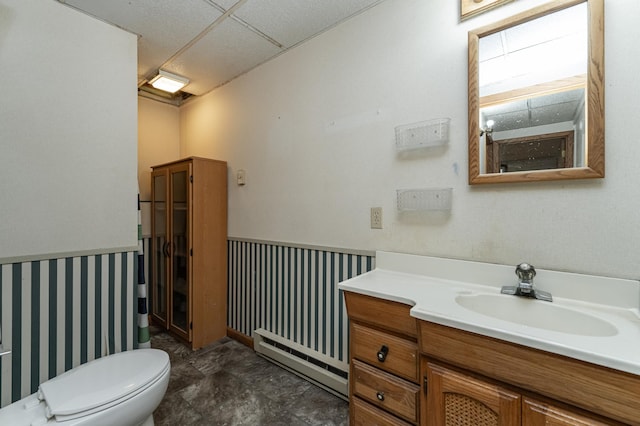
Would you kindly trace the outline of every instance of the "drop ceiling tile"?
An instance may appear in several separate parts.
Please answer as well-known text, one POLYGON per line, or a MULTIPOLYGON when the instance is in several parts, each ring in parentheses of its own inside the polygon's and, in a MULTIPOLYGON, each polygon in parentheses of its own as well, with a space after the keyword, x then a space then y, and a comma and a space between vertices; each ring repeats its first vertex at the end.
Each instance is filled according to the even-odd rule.
POLYGON ((531 112, 532 125, 550 124, 566 122, 571 122, 574 118, 575 109, 572 110, 568 104, 568 108, 560 108, 552 106, 532 109, 531 112))
POLYGON ((487 115, 487 119, 491 119, 495 120, 494 131, 498 132, 507 130, 511 130, 521 128, 530 127, 531 123, 529 119, 529 115, 528 111, 524 111, 520 110, 520 111, 509 112, 492 116, 487 115))
POLYGON ((333 26, 347 18, 384 0, 109 0, 57 0, 63 3, 134 33, 138 34, 138 67, 139 81, 154 76, 156 69, 162 67, 190 78, 192 82, 185 91, 195 94, 205 93, 264 62, 288 47, 296 45, 333 26), (191 42, 234 5, 238 5, 234 15, 223 21, 191 46, 191 42), (270 38, 282 46, 277 46, 266 39, 270 38), (246 24, 258 30, 253 32, 246 24))
POLYGON ((204 0, 210 3, 215 4, 222 8, 226 10, 228 10, 236 4, 240 0, 204 0))
POLYGON ((166 61, 220 16, 221 12, 203 0, 138 0, 134 1, 126 0, 66 0, 65 3, 83 11, 141 36, 138 41, 138 75, 146 76, 152 73, 166 61))
POLYGON ((226 19, 196 43, 180 55, 165 68, 169 71, 188 77, 192 82, 182 90, 195 95, 200 95, 224 83, 264 62, 282 51, 263 38, 232 19, 226 19))
POLYGON ((249 0, 233 14, 286 47, 290 47, 305 40, 360 11, 380 2, 380 0, 249 0))

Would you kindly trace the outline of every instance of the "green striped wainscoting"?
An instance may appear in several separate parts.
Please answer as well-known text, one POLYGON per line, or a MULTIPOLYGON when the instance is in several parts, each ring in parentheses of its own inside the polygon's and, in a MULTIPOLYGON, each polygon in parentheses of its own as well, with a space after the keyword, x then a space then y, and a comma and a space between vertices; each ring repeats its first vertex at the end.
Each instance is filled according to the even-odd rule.
POLYGON ((0 265, 0 316, 2 333, 1 340, 4 348, 12 350, 11 354, 0 358, 0 406, 5 406, 36 391, 39 384, 83 363, 108 354, 137 348, 137 252, 124 252, 44 260, 0 265))
POLYGON ((275 243, 228 239, 228 326, 238 332, 253 337, 253 331, 262 328, 313 350, 342 361, 348 361, 348 320, 342 292, 337 287, 338 283, 373 269, 375 261, 373 253, 362 253, 310 247, 297 247, 275 243))

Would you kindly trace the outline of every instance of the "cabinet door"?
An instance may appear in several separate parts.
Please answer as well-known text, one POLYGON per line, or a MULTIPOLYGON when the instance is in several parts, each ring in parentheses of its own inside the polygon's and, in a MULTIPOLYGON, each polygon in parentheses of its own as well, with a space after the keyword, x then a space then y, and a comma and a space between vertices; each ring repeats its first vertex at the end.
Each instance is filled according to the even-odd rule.
POLYGON ((170 222, 171 238, 169 248, 169 256, 171 264, 170 297, 170 329, 189 341, 191 340, 191 303, 190 272, 191 268, 190 261, 190 244, 189 240, 190 230, 190 171, 189 164, 183 164, 170 168, 169 176, 170 180, 170 222))
POLYGON ((525 397, 523 401, 522 410, 522 421, 523 426, 605 426, 611 423, 603 423, 576 412, 570 411, 566 409, 553 406, 540 401, 525 397))
POLYGON ((520 395, 500 386, 477 379, 429 362, 425 361, 422 366, 426 372, 427 399, 426 424, 436 426, 508 426, 519 425, 521 421, 521 399, 520 395))
POLYGON ((152 237, 151 270, 150 279, 151 285, 150 300, 151 304, 150 309, 155 324, 168 328, 167 320, 168 318, 167 309, 168 283, 169 277, 168 248, 168 213, 167 209, 168 199, 167 171, 163 169, 161 170, 154 170, 152 174, 152 237))

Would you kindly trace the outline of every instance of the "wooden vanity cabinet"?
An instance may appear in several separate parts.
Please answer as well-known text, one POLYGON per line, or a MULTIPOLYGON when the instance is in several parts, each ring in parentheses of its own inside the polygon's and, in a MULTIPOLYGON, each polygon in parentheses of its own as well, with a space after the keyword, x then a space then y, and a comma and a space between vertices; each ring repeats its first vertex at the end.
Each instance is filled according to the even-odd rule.
POLYGON ((227 162, 194 157, 186 159, 152 167, 152 237, 150 263, 150 314, 153 324, 164 328, 183 340, 194 350, 226 336, 227 247, 227 162))
POLYGON ((426 379, 421 404, 426 407, 422 416, 422 425, 456 425, 460 424, 487 425, 521 425, 531 426, 554 425, 588 426, 615 425, 640 425, 640 377, 562 356, 425 321, 418 321, 421 358, 421 376, 426 379), (462 413, 448 415, 446 399, 451 395, 456 395, 464 400, 462 413), (486 415, 480 423, 477 416, 469 411, 479 404, 483 406, 483 411, 495 413, 493 421, 486 415), (456 422, 467 416, 474 420, 470 423, 456 422), (450 422, 445 420, 452 416, 457 420, 450 422))
POLYGON ((493 381, 468 374, 433 362, 423 357, 421 363, 425 378, 425 387, 427 391, 423 393, 422 402, 427 408, 423 411, 422 425, 446 425, 503 426, 521 425, 526 426, 609 426, 622 424, 611 420, 601 419, 572 407, 562 406, 560 402, 547 401, 521 394, 519 390, 493 381))
POLYGON ((350 323, 350 357, 349 392, 351 425, 496 426, 589 426, 640 425, 640 376, 622 372, 567 357, 413 318, 409 314, 410 306, 348 291, 344 293, 350 323))
POLYGON ((409 315, 410 306, 350 292, 345 292, 345 299, 350 322, 350 372, 349 377, 350 425, 415 425, 419 424, 420 386, 418 381, 419 373, 416 320, 409 315))

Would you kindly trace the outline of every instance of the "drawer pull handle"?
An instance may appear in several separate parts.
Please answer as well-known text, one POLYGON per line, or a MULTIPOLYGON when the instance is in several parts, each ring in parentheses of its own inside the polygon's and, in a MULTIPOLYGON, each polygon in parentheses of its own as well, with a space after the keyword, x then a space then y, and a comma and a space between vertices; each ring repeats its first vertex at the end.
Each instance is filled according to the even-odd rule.
POLYGON ((380 362, 384 362, 387 356, 389 350, 387 346, 385 345, 383 345, 379 351, 377 353, 377 358, 380 362))
POLYGON ((376 394, 378 400, 380 401, 384 401, 384 392, 378 391, 376 394))

